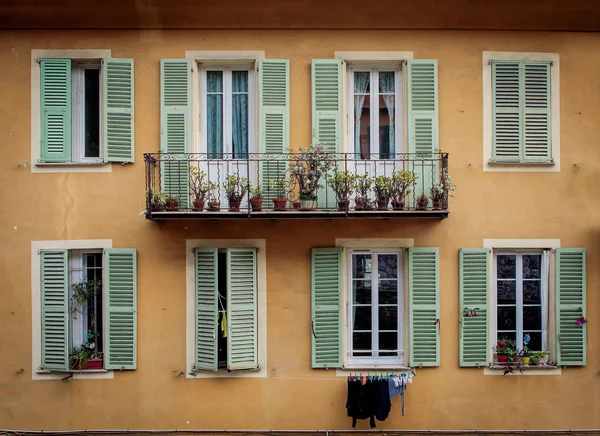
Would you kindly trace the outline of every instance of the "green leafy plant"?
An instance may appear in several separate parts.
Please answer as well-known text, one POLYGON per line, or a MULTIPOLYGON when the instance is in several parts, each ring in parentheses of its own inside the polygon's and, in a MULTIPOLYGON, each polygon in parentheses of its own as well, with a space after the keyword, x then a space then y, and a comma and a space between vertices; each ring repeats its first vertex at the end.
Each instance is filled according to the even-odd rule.
POLYGON ((86 369, 88 365, 88 360, 89 356, 88 352, 84 348, 74 347, 71 351, 69 355, 70 368, 75 368, 77 367, 81 369, 86 369))
POLYGON ((412 171, 404 170, 394 172, 390 178, 390 195, 393 201, 404 201, 406 195, 410 194, 411 190, 414 186, 418 177, 412 171))
POLYGON ((160 210, 164 208, 166 204, 167 198, 159 189, 153 189, 152 192, 150 204, 151 205, 151 209, 156 210, 160 210))
POLYGON ((356 179, 354 174, 348 171, 335 171, 328 179, 328 184, 332 189, 335 193, 338 201, 346 200, 354 193, 355 187, 356 179))
POLYGON ((374 178, 374 188, 375 194, 378 199, 386 199, 386 200, 390 198, 391 184, 390 177, 380 175, 374 178))
POLYGON ((72 286, 72 298, 74 302, 81 304, 88 302, 93 296, 100 292, 102 287, 102 283, 100 279, 96 279, 94 280, 86 280, 74 283, 72 286))
POLYGON ((240 202, 248 191, 249 187, 249 182, 247 178, 236 175, 228 175, 222 185, 225 191, 225 195, 230 202, 240 202))
POLYGON ((205 172, 194 166, 190 166, 190 174, 189 185, 194 201, 201 202, 205 200, 210 191, 210 182, 209 182, 205 172))
POLYGON ((287 198, 289 191, 289 182, 283 177, 279 178, 271 179, 269 181, 269 190, 275 193, 275 198, 287 198))
POLYGON ((369 199, 368 198, 371 188, 373 184, 373 178, 367 173, 362 175, 356 175, 355 180, 356 201, 361 202, 368 203, 369 199))
POLYGON ((456 189, 456 185, 452 181, 448 173, 444 173, 440 178, 439 184, 434 184, 430 189, 432 201, 437 202, 442 202, 449 197, 453 197, 453 193, 456 189))
POLYGON ((252 186, 250 191, 251 197, 251 198, 256 199, 263 199, 264 194, 262 188, 263 187, 259 184, 255 184, 257 185, 252 186))
POLYGON ((496 353, 499 355, 508 355, 513 356, 515 351, 515 346, 513 341, 509 339, 499 339, 497 342, 496 348, 496 353))
POLYGON ((330 154, 326 149, 325 145, 319 144, 306 149, 300 148, 300 153, 296 156, 295 160, 290 166, 290 173, 293 180, 298 184, 300 200, 312 200, 316 199, 316 193, 318 189, 322 187, 319 182, 322 177, 326 177, 328 171, 334 168, 335 163, 330 154))

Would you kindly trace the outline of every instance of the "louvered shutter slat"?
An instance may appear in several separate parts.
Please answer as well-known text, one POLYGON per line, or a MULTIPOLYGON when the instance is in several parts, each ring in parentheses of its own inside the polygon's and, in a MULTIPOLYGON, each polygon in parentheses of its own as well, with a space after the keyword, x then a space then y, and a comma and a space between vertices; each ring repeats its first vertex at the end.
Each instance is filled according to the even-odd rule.
POLYGON ((342 368, 342 318, 341 314, 342 270, 342 248, 312 248, 312 278, 311 282, 312 298, 312 368, 342 368))
POLYGON ((109 162, 134 162, 134 65, 132 59, 114 59, 108 58, 103 60, 103 65, 104 119, 104 132, 103 136, 105 160, 109 162))
POLYGON ((217 334, 218 312, 218 299, 217 248, 207 248, 203 249, 197 248, 195 252, 195 294, 196 298, 195 307, 195 369, 216 371, 218 367, 217 334))
POLYGON ((40 161, 47 163, 71 162, 71 59, 40 59, 41 75, 41 140, 40 161))
POLYGON ((228 284, 227 289, 228 313, 228 360, 227 364, 229 370, 258 369, 257 318, 257 280, 256 249, 227 249, 227 256, 228 284))
POLYGON ((66 371, 69 367, 68 357, 69 353, 68 346, 68 329, 69 323, 68 300, 68 267, 66 250, 40 251, 41 277, 42 329, 42 357, 41 368, 45 370, 66 371))
POLYGON ((340 153, 342 141, 341 136, 342 123, 341 108, 341 61, 337 60, 312 60, 312 118, 313 136, 312 145, 322 144, 326 145, 328 151, 332 153, 340 153))
POLYGON ((494 161, 520 161, 521 127, 521 94, 520 90, 521 76, 519 63, 509 62, 503 63, 495 61, 492 65, 492 97, 493 149, 494 161))
POLYGON ((459 347, 460 367, 483 366, 487 363, 488 341, 488 317, 489 309, 488 300, 489 249, 483 248, 481 249, 461 249, 459 253, 459 290, 460 294, 459 307, 460 315, 459 336, 460 340, 459 347), (466 316, 464 312, 465 308, 470 310, 477 309, 476 316, 466 316))
POLYGON ((409 257, 408 261, 409 275, 409 325, 410 347, 410 366, 439 366, 439 325, 437 321, 439 317, 439 256, 437 247, 413 247, 408 249, 409 257))
POLYGON ((170 154, 173 162, 162 162, 161 169, 161 190, 167 195, 176 196, 179 201, 179 207, 188 208, 189 200, 189 165, 186 154, 190 152, 191 130, 191 61, 184 59, 162 59, 161 64, 161 152, 170 154))
POLYGON ((103 290, 105 294, 106 307, 105 320, 106 345, 105 354, 105 365, 107 369, 123 369, 132 370, 136 369, 137 357, 137 258, 135 249, 118 249, 112 248, 104 250, 104 271, 103 290))
POLYGON ((551 148, 550 119, 551 121, 550 106, 550 65, 547 63, 523 63, 524 89, 524 159, 527 161, 549 161, 551 158, 550 152, 551 148))
POLYGON ((577 320, 581 317, 586 317, 586 251, 582 248, 558 248, 556 252, 556 300, 557 361, 559 365, 581 366, 586 364, 586 336, 587 324, 578 325, 577 320))

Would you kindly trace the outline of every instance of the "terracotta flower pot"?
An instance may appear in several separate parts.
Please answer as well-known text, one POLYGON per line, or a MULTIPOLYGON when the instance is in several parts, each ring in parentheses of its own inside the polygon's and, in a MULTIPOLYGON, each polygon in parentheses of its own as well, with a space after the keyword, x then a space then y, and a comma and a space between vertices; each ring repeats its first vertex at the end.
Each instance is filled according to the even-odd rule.
POLYGON ((193 203, 193 211, 201 211, 204 209, 205 201, 203 200, 194 200, 193 203))
POLYGON ((274 206, 274 210, 277 211, 285 211, 286 209, 288 199, 284 198, 274 198, 272 199, 274 206))
POLYGON ((208 209, 206 210, 213 212, 218 212, 220 209, 220 202, 216 201, 209 201, 208 204, 208 209))
POLYGON ((405 204, 405 202, 403 201, 398 200, 394 200, 391 202, 393 210, 404 210, 405 204))
POLYGON ((443 201, 434 201, 433 204, 433 209, 436 210, 442 210, 443 208, 443 201))
POLYGON ((364 200, 356 200, 355 203, 355 210, 359 211, 366 210, 367 208, 367 202, 364 200))
POLYGON ((239 212, 240 210, 240 201, 229 201, 229 211, 232 212, 239 212))
POLYGON ((340 211, 347 212, 349 208, 349 203, 351 202, 347 199, 342 199, 338 201, 338 211, 340 211))
POLYGON ((166 202, 166 210, 170 211, 174 211, 178 209, 178 204, 177 200, 171 199, 166 202))
POLYGON ((293 209, 296 210, 300 210, 301 206, 301 202, 299 201, 293 201, 292 204, 293 209))
POLYGON ((429 200, 427 199, 418 199, 417 201, 417 205, 416 209, 419 210, 426 210, 428 206, 429 200))
POLYGON ((508 355, 504 354, 497 354, 497 359, 498 363, 507 363, 508 361, 508 355))
POLYGON ((378 210, 387 210, 388 208, 388 201, 390 201, 386 198, 379 198, 378 201, 378 210))
POLYGON ((251 208, 253 212, 260 212, 262 211, 263 199, 261 198, 251 198, 250 200, 251 208))

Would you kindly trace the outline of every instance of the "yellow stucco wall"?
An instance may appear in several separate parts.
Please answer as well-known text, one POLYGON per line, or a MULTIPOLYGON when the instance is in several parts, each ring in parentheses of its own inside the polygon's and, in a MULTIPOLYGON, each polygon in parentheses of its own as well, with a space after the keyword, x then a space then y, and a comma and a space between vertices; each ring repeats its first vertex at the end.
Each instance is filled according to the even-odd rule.
POLYGON ((26 429, 347 429, 352 421, 345 415, 346 381, 333 371, 310 370, 310 248, 335 245, 335 238, 414 238, 416 246, 439 246, 441 271, 441 367, 420 370, 407 395, 407 416, 401 417, 399 399, 395 399, 390 418, 377 426, 384 429, 537 429, 600 428, 600 296, 599 247, 600 123, 600 35, 579 33, 408 31, 234 31, 192 31, 17 31, 0 33, 0 59, 2 166, 0 173, 0 238, 4 245, 0 253, 0 427, 26 429), (237 222, 150 222, 138 215, 144 207, 144 169, 142 153, 159 151, 159 59, 185 57, 185 50, 230 50, 264 50, 267 57, 291 60, 291 141, 293 148, 310 144, 310 60, 316 58, 333 58, 335 50, 389 50, 414 52, 415 58, 439 60, 440 146, 450 154, 450 172, 459 189, 450 204, 452 212, 448 220, 392 220, 237 222), (458 368, 458 248, 481 247, 484 238, 556 238, 563 247, 586 247, 588 263, 588 366, 563 369, 561 376, 485 377, 482 369, 458 368), (31 240, 112 239, 114 247, 135 247, 138 251, 138 370, 116 374, 113 380, 35 381, 31 380, 31 240), (128 166, 113 165, 112 172, 93 174, 32 174, 30 170, 30 58, 32 49, 111 49, 114 57, 135 58, 136 164, 128 166), (266 238, 268 294, 268 377, 260 379, 189 379, 174 377, 171 370, 185 368, 185 239, 205 239, 266 238), (482 171, 482 54, 483 50, 559 53, 561 66, 561 171, 557 173, 491 173, 482 171))

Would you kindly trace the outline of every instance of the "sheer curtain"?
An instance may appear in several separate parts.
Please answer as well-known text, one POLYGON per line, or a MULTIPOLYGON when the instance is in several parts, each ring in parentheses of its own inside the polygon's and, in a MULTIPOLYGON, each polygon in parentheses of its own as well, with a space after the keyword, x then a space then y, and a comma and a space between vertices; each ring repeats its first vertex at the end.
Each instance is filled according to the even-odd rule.
POLYGON ((248 71, 232 71, 232 137, 233 143, 231 148, 235 158, 246 158, 248 151, 248 71))
POLYGON ((369 88, 370 80, 370 72, 354 72, 354 110, 355 114, 354 135, 354 146, 356 155, 355 158, 360 159, 361 155, 361 130, 360 126, 363 108, 366 96, 365 94, 369 88))
POLYGON ((542 254, 541 265, 541 292, 542 314, 542 350, 548 350, 548 337, 549 293, 549 278, 550 254, 549 250, 544 250, 542 254))
POLYGON ((223 71, 207 71, 207 150, 209 154, 209 158, 216 159, 222 158, 223 147, 223 71))
POLYGON ((379 78, 380 94, 381 92, 388 113, 389 121, 389 133, 388 137, 389 143, 389 149, 385 151, 380 148, 380 157, 384 158, 383 154, 388 158, 394 158, 395 140, 394 115, 395 103, 395 77, 394 72, 380 72, 379 78))

